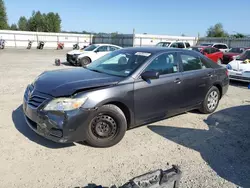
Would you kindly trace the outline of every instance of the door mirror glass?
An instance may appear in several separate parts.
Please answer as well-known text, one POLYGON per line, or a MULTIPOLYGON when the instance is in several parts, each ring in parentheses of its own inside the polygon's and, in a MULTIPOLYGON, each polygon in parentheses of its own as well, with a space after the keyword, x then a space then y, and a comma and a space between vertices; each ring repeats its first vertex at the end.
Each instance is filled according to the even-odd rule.
POLYGON ((142 79, 145 80, 154 79, 158 79, 160 74, 159 72, 155 71, 145 71, 145 72, 141 74, 142 79))

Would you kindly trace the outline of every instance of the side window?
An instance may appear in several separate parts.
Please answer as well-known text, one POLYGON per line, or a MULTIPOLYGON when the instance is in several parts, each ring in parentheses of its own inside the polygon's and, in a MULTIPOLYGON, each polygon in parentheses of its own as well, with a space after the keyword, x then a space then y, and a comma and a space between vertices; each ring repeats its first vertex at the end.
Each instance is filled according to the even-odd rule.
POLYGON ((160 74, 161 75, 174 73, 178 72, 178 65, 177 60, 176 53, 165 53, 167 54, 163 54, 155 58, 148 66, 145 70, 146 71, 158 71, 160 74))
POLYGON ((187 49, 188 47, 189 49, 190 45, 187 41, 185 44, 187 49))
POLYGON ((183 70, 184 72, 188 71, 197 70, 209 68, 209 67, 203 64, 199 56, 197 56, 189 54, 181 54, 181 58, 183 66, 183 70))
POLYGON ((180 42, 178 44, 178 48, 185 48, 184 43, 180 42))
POLYGON ((212 47, 219 49, 220 49, 220 45, 215 45, 212 47))
POLYGON ((225 45, 221 45, 221 48, 219 49, 226 49, 229 48, 225 45))
POLYGON ((162 47, 163 45, 163 43, 161 42, 159 43, 155 46, 159 46, 162 47))
POLYGON ((202 51, 205 53, 210 54, 211 52, 211 48, 206 48, 202 51))
POLYGON ((109 51, 113 51, 118 50, 118 48, 113 46, 109 46, 109 51))
POLYGON ((217 53, 217 49, 219 52, 219 49, 213 48, 211 48, 211 54, 215 53, 216 51, 217 53))
POLYGON ((172 43, 170 47, 174 48, 178 48, 178 44, 176 43, 172 43))
POLYGON ((98 48, 98 52, 107 52, 108 50, 108 46, 102 46, 98 48))

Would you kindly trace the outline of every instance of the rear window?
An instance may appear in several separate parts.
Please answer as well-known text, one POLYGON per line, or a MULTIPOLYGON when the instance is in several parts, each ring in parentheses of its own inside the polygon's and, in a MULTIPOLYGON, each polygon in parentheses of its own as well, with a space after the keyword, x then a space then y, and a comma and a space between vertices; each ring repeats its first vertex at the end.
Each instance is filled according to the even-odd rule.
POLYGON ((178 44, 177 42, 178 48, 185 48, 184 43, 180 42, 178 44))
POLYGON ((242 53, 244 50, 244 48, 231 48, 229 51, 229 52, 234 53, 242 53))

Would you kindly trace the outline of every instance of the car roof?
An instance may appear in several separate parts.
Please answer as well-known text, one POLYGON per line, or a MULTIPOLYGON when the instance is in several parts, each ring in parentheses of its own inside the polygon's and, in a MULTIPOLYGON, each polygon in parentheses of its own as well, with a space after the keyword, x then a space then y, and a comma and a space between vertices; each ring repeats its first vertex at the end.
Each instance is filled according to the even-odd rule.
POLYGON ((186 49, 174 48, 170 48, 154 47, 126 47, 128 48, 123 48, 124 50, 138 52, 147 52, 154 53, 165 52, 180 51, 190 51, 186 49))
POLYGON ((203 48, 201 49, 210 48, 215 48, 211 46, 204 46, 200 45, 198 46, 193 46, 190 48, 203 48))
POLYGON ((109 46, 113 46, 121 48, 121 47, 113 44, 103 43, 97 43, 92 45, 104 46, 108 45, 109 46))

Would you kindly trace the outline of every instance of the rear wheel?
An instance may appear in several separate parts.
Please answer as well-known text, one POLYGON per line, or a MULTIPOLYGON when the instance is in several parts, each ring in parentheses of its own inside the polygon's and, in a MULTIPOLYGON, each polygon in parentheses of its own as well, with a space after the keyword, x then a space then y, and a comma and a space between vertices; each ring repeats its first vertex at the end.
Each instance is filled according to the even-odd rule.
POLYGON ((201 112, 206 114, 213 113, 216 109, 218 106, 220 98, 220 92, 218 88, 214 86, 212 87, 211 87, 206 96, 202 104, 202 106, 200 110, 201 112))
POLYGON ((114 105, 105 105, 97 109, 94 115, 88 126, 87 136, 86 141, 89 145, 96 147, 109 147, 114 145, 121 141, 121 140, 124 136, 127 129, 127 124, 125 116, 121 109, 114 105))
POLYGON ((85 58, 81 58, 79 61, 80 65, 83 67, 84 67, 90 63, 92 61, 87 57, 83 57, 85 58))

